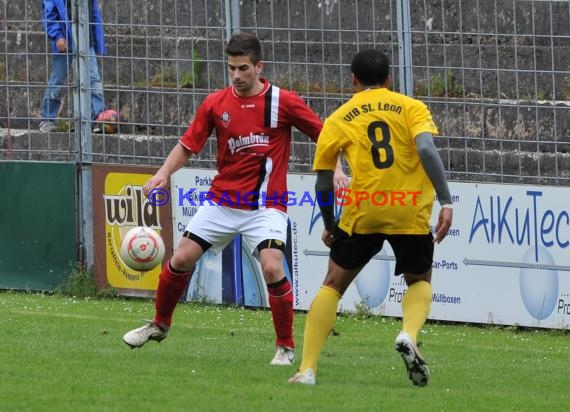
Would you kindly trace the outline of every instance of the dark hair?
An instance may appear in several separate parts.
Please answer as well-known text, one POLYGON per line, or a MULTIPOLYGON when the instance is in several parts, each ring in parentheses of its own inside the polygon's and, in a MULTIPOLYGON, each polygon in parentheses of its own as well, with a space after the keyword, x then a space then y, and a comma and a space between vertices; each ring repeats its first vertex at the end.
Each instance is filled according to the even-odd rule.
POLYGON ((351 65, 351 71, 361 84, 365 86, 383 85, 388 78, 390 70, 388 57, 381 51, 374 49, 367 49, 359 52, 353 57, 351 65))
POLYGON ((231 56, 249 56, 252 62, 255 64, 262 60, 262 51, 261 44, 254 33, 238 32, 233 34, 226 46, 226 53, 231 56))

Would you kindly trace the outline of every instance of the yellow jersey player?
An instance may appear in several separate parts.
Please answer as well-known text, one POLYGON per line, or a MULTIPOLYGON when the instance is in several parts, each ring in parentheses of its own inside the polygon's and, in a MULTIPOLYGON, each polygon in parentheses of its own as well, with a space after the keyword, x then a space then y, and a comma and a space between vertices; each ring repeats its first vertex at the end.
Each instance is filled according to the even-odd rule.
POLYGON ((417 336, 429 314, 432 300, 431 273, 434 245, 444 239, 452 223, 452 204, 443 164, 433 142, 433 135, 438 133, 430 112, 426 105, 420 101, 390 90, 389 60, 381 51, 372 49, 361 51, 354 56, 351 67, 355 95, 327 118, 318 140, 313 169, 317 172, 316 192, 325 227, 321 240, 330 248, 328 273, 312 303, 305 324, 303 355, 299 370, 288 382, 312 385, 316 383, 317 362, 327 337, 335 325, 338 303, 348 287, 371 258, 381 251, 384 241, 392 247, 396 258, 395 275, 403 274, 408 288, 402 301, 403 329, 396 338, 395 347, 404 361, 409 378, 414 385, 427 386, 430 377, 428 368, 416 345, 417 336), (352 180, 349 188, 337 190, 337 199, 344 207, 339 223, 334 221, 333 173, 338 157, 341 152, 349 164, 352 180), (434 236, 431 232, 429 223, 436 193, 441 206, 434 236))

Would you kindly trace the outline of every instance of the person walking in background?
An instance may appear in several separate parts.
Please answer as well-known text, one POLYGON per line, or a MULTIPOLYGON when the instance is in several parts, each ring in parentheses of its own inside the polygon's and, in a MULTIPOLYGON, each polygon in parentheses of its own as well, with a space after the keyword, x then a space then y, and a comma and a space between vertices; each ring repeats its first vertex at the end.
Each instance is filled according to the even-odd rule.
MULTIPOLYGON (((57 130, 56 120, 60 111, 62 98, 65 91, 65 87, 75 48, 73 42, 71 18, 71 2, 67 0, 42 0, 42 25, 50 41, 52 54, 52 72, 41 103, 41 112, 42 120, 39 125, 39 130, 45 133, 57 130)), ((104 109, 105 105, 102 83, 97 61, 96 55, 106 55, 101 11, 98 0, 88 0, 90 25, 89 37, 90 41, 89 55, 90 77, 91 107, 91 119, 95 120, 104 109)), ((97 124, 93 122, 93 131, 99 131, 97 124)))
POLYGON ((430 377, 429 370, 416 345, 417 337, 429 314, 432 300, 431 274, 434 246, 445 238, 452 223, 452 203, 442 161, 433 142, 433 135, 439 133, 424 102, 390 91, 389 59, 375 48, 358 52, 351 61, 352 81, 355 91, 354 96, 327 118, 318 140, 313 168, 317 173, 316 190, 325 228, 322 235, 323 242, 330 249, 328 270, 323 284, 312 302, 307 317, 304 334, 303 358, 298 373, 289 379, 290 383, 314 385, 316 381, 317 363, 327 337, 335 325, 338 303, 348 287, 371 258, 380 252, 385 240, 392 246, 396 259, 394 275, 402 274, 408 287, 402 302, 403 325, 401 331, 396 338, 395 347, 403 359, 409 378, 414 385, 427 386, 430 377), (338 223, 334 221, 333 198, 333 170, 341 150, 349 165, 352 177, 351 185, 344 195, 353 194, 353 199, 345 205, 338 223), (434 238, 430 230, 430 220, 435 194, 441 206, 434 238))
MULTIPOLYGON (((154 189, 166 187, 170 175, 185 165, 190 155, 199 153, 213 130, 217 140, 217 173, 210 188, 208 201, 203 203, 187 226, 177 249, 160 274, 156 297, 154 319, 144 326, 127 332, 122 339, 132 348, 142 347, 148 340, 162 341, 167 335, 176 306, 188 284, 197 261, 208 249, 217 254, 240 233, 251 253, 259 259, 267 290, 276 338, 276 351, 270 365, 292 365, 294 361, 293 312, 293 295, 292 286, 283 269, 283 253, 287 239, 287 172, 291 140, 291 128, 295 127, 316 141, 322 127, 321 120, 296 93, 281 89, 260 76, 263 68, 261 43, 254 34, 240 32, 233 35, 226 45, 227 65, 232 85, 208 95, 196 112, 195 117, 160 169, 143 187, 146 196, 154 189)), ((338 177, 343 175, 338 162, 338 177)))

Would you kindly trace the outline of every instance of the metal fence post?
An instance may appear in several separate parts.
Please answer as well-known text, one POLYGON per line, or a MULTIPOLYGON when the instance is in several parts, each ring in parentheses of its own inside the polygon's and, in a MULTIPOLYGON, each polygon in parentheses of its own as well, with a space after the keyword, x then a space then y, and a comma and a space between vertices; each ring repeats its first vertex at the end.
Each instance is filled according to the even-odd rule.
POLYGON ((400 92, 409 96, 413 94, 412 58, 411 27, 411 17, 409 0, 399 0, 397 3, 397 23, 399 55, 399 80, 400 92))
POLYGON ((77 6, 77 16, 75 49, 74 76, 77 80, 74 92, 74 100, 76 123, 76 162, 78 173, 78 183, 77 187, 78 199, 77 203, 78 211, 79 245, 79 259, 84 263, 87 270, 91 270, 94 264, 93 243, 92 180, 92 173, 91 169, 92 163, 91 98, 90 66, 89 62, 90 56, 90 13, 89 6, 92 2, 79 0, 73 4, 77 6))
POLYGON ((225 0, 226 22, 226 36, 228 40, 233 33, 240 29, 240 0, 225 0))

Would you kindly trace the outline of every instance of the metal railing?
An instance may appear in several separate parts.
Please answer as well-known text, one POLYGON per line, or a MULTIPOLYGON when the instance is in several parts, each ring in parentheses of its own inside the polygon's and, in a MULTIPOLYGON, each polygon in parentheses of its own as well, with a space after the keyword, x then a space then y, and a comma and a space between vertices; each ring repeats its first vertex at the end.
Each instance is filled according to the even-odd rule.
MULTIPOLYGON (((186 128, 200 102, 210 91, 228 85, 223 47, 233 30, 256 31, 263 44, 266 63, 264 73, 270 81, 298 92, 324 118, 352 95, 349 66, 352 55, 361 48, 376 47, 386 52, 393 64, 394 89, 423 100, 431 108, 441 135, 436 140, 451 180, 570 185, 570 5, 568 1, 482 0, 358 0, 328 1, 286 0, 266 1, 210 0, 192 1, 170 0, 101 0, 108 55, 98 58, 107 106, 122 113, 119 134, 92 134, 85 107, 73 107, 74 96, 90 91, 80 81, 81 65, 69 81, 59 131, 43 135, 38 132, 40 102, 50 74, 50 50, 42 25, 38 1, 20 0, 0 4, 0 159, 91 161, 113 163, 160 164, 186 128)), ((291 152, 290 171, 305 172, 310 170, 315 146, 296 131, 291 152)), ((197 168, 214 166, 216 143, 213 137, 191 165, 197 168)), ((72 1, 78 39, 89 25, 79 24, 88 1, 72 1)))

